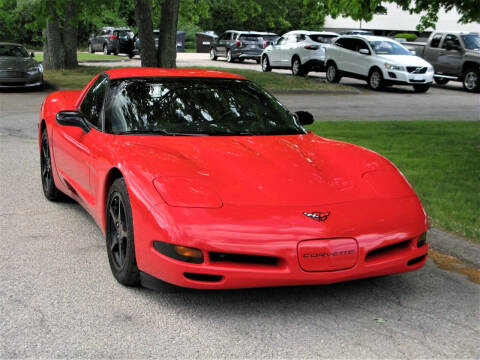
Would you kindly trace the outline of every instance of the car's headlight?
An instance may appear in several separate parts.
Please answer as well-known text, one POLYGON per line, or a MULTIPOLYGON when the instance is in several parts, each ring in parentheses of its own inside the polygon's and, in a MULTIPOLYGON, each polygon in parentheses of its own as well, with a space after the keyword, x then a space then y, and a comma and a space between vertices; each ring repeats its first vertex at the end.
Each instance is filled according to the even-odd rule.
POLYGON ((393 70, 404 71, 404 66, 398 65, 387 63, 385 63, 385 68, 388 70, 393 70))
POLYGON ((43 71, 43 66, 41 64, 37 64, 30 67, 26 70, 27 73, 31 75, 44 72, 43 71))

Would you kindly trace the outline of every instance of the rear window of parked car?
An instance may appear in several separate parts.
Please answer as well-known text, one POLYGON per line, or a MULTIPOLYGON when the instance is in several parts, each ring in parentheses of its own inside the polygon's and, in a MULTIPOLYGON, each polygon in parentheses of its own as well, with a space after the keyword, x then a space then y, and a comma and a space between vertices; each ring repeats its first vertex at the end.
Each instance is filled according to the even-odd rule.
POLYGON ((336 37, 337 36, 329 35, 309 35, 310 39, 316 42, 320 43, 331 44, 332 42, 336 37))
POLYGON ((261 38, 263 38, 263 36, 259 34, 250 34, 246 35, 241 35, 239 36, 239 40, 252 41, 257 41, 261 38))

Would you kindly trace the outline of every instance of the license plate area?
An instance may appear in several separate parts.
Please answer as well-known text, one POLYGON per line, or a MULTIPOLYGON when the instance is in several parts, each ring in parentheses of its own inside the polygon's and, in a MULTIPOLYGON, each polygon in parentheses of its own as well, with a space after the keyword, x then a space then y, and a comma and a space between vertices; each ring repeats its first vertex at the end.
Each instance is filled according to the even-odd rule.
POLYGON ((301 241, 298 245, 297 251, 300 267, 305 271, 311 272, 334 271, 343 270, 351 268, 357 263, 358 255, 358 245, 355 239, 351 238, 336 238, 332 239, 322 239, 301 241))

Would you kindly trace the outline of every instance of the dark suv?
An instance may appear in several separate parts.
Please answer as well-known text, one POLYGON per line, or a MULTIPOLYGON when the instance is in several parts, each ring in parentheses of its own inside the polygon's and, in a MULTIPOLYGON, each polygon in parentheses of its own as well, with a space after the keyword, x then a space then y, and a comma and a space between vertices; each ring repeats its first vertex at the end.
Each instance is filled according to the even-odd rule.
POLYGON ((243 31, 229 30, 224 33, 212 43, 210 50, 210 56, 211 60, 215 60, 219 57, 225 57, 229 63, 237 60, 242 61, 246 59, 252 59, 260 63, 261 55, 265 47, 278 38, 279 37, 276 33, 259 32, 243 31))
POLYGON ((102 51, 106 55, 113 53, 114 54, 122 53, 127 54, 131 57, 133 57, 134 43, 134 33, 128 28, 104 27, 100 32, 91 36, 88 41, 88 49, 90 53, 94 53, 96 51, 102 51))

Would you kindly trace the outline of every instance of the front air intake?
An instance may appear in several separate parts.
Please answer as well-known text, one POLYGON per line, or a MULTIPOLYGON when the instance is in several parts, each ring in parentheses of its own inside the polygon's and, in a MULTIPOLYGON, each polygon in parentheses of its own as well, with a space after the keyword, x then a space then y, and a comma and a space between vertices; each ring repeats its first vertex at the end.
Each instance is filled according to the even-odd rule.
POLYGON ((271 265, 277 265, 278 261, 278 258, 274 257, 255 255, 239 254, 227 253, 213 252, 209 252, 210 262, 229 262, 245 264, 271 265))
POLYGON ((384 256, 386 256, 397 253, 397 252, 402 250, 408 247, 411 240, 411 239, 393 244, 375 249, 369 252, 366 256, 366 261, 370 261, 380 259, 384 256))

